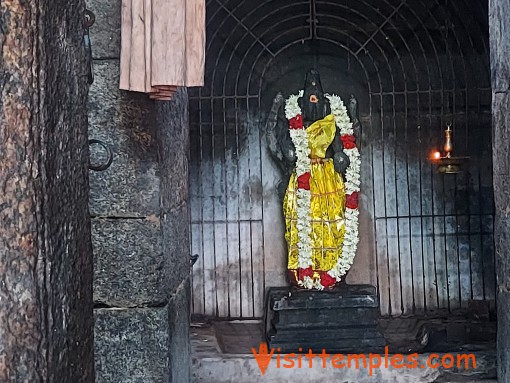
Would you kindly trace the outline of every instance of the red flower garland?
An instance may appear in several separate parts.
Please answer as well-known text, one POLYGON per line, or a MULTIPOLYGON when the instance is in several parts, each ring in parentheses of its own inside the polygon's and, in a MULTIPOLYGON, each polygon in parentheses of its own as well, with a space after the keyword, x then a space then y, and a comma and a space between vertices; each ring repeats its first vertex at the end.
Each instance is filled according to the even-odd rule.
POLYGON ((330 287, 336 284, 336 282, 337 282, 335 278, 330 276, 328 273, 323 273, 321 276, 321 284, 326 288, 330 287))
POLYGON ((310 172, 306 172, 297 178, 298 184, 298 188, 301 189, 310 190, 310 179, 311 175, 310 172))
POLYGON ((358 192, 353 192, 352 194, 348 195, 346 195, 346 207, 350 209, 356 209, 358 208, 359 198, 358 192))
POLYGON ((303 127, 303 121, 302 116, 303 115, 299 114, 289 120, 289 123, 290 129, 302 129, 303 127))
POLYGON ((345 149, 352 149, 356 147, 355 140, 355 136, 353 135, 342 135, 341 138, 343 145, 345 149))
POLYGON ((311 265, 309 267, 305 269, 303 268, 299 268, 298 271, 298 277, 300 281, 303 281, 305 277, 309 277, 312 278, 314 273, 311 265))

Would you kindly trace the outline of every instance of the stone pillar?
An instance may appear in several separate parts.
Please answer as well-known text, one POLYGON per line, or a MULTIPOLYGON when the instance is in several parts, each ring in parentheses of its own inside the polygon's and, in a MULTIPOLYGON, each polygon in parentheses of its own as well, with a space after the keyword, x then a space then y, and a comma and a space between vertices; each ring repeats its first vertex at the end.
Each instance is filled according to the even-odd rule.
POLYGON ((495 205, 495 245, 497 278, 498 342, 497 349, 498 381, 503 382, 510 381, 510 155, 510 58, 508 54, 510 47, 510 3, 506 0, 489 0, 491 65, 493 102, 493 161, 495 205))
POLYGON ((88 210, 88 147, 86 106, 88 87, 83 36, 84 0, 9 0, 0 2, 0 66, 1 70, 0 93, 0 271, 2 278, 0 284, 0 382, 94 382, 92 294, 92 256, 88 210))
POLYGON ((88 8, 95 13, 96 22, 90 31, 94 55, 95 82, 91 88, 89 104, 90 136, 106 142, 114 152, 114 161, 107 171, 91 173, 90 180, 91 189, 90 210, 92 217, 92 238, 94 249, 94 281, 96 376, 97 383, 118 382, 189 382, 190 353, 189 348, 189 314, 190 286, 189 282, 188 153, 188 99, 186 89, 179 89, 171 102, 150 101, 147 95, 119 90, 120 23, 121 0, 88 0, 88 8))

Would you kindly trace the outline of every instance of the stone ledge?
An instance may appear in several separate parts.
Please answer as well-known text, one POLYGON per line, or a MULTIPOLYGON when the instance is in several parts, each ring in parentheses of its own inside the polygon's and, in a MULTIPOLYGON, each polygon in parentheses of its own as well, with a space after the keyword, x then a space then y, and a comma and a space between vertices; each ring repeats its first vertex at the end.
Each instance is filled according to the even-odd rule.
POLYGON ((322 368, 322 362, 320 358, 314 361, 312 370, 308 368, 296 369, 275 368, 276 360, 272 361, 263 377, 254 358, 245 356, 230 356, 225 358, 217 357, 193 357, 192 374, 192 383, 273 383, 278 382, 311 383, 339 382, 346 383, 407 383, 411 382, 422 383, 451 383, 455 382, 470 383, 498 383, 495 379, 476 378, 476 376, 454 375, 447 375, 443 371, 435 369, 419 369, 407 370, 390 368, 374 370, 373 375, 369 376, 368 369, 346 369, 322 368))
MULTIPOLYGON (((258 365, 252 354, 225 354, 221 352, 215 331, 209 326, 201 325, 192 329, 191 343, 192 347, 192 382, 197 383, 256 383, 269 382, 318 383, 331 382, 354 383, 379 383, 384 382, 401 383, 418 382, 423 383, 444 382, 497 383, 493 379, 496 375, 496 357, 494 352, 473 352, 477 360, 477 369, 469 371, 434 369, 428 367, 412 369, 399 369, 382 367, 374 370, 371 377, 368 368, 337 369, 332 367, 331 358, 327 360, 329 368, 322 368, 322 358, 314 358, 312 368, 308 368, 308 359, 304 359, 303 368, 289 369, 276 367, 276 356, 274 356, 264 376, 262 376, 258 365)), ((431 354, 419 354, 418 365, 426 365, 426 360, 431 354)), ((258 348, 256 344, 246 345, 245 349, 258 348)))

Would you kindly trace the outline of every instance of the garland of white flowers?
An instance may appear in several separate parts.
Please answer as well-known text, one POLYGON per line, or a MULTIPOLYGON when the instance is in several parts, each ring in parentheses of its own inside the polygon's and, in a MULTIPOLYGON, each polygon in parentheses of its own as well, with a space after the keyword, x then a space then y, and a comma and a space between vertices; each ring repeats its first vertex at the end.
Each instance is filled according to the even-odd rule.
MULTIPOLYGON (((309 190, 297 188, 297 215, 298 245, 298 267, 306 269, 312 265, 312 258, 311 235, 312 231, 310 214, 311 194, 309 190)), ((327 273, 338 282, 350 268, 353 262, 358 242, 358 220, 359 212, 357 208, 353 209, 346 207, 345 218, 345 232, 342 253, 334 267, 327 273)), ((297 128, 289 127, 290 135, 296 150, 297 161, 296 166, 296 177, 298 178, 311 170, 311 164, 307 133, 305 127, 297 128)), ((360 154, 356 146, 349 149, 344 148, 344 152, 348 157, 350 162, 345 175, 345 191, 347 196, 360 191, 360 154)), ((339 96, 326 94, 330 103, 331 111, 335 118, 335 122, 342 136, 347 135, 353 135, 354 132, 345 105, 339 96)), ((290 121, 297 118, 301 118, 301 110, 298 103, 298 98, 303 96, 303 89, 296 95, 291 95, 286 101, 285 110, 286 118, 290 121)), ((306 276, 298 284, 308 289, 316 288, 320 290, 324 289, 319 280, 314 283, 312 277, 306 276)))
MULTIPOLYGON (((340 282, 341 277, 345 275, 352 265, 356 252, 359 239, 358 224, 359 212, 358 208, 353 209, 346 207, 345 216, 345 233, 342 252, 342 256, 338 260, 334 268, 327 273, 340 282)), ((344 148, 344 153, 348 156, 350 163, 346 170, 345 179, 345 192, 347 196, 360 191, 360 173, 361 163, 360 154, 358 148, 356 147, 349 149, 344 148)), ((354 130, 345 106, 340 97, 336 95, 326 95, 330 103, 332 113, 335 117, 336 124, 340 131, 341 136, 350 135, 354 135, 354 130)))
MULTIPOLYGON (((297 202, 297 221, 296 225, 298 232, 298 267, 305 269, 312 266, 312 255, 311 236, 312 230, 310 216, 311 194, 309 190, 298 188, 296 192, 297 202)), ((308 138, 306 129, 301 128, 299 129, 290 129, 290 135, 296 150, 296 176, 297 178, 311 171, 311 167, 309 155, 310 151, 308 144, 308 138)), ((301 114, 301 111, 299 106, 297 100, 302 94, 290 96, 286 103, 285 109, 286 117, 290 120, 301 114)), ((299 281, 300 285, 308 289, 312 288, 313 280, 309 277, 305 277, 303 281, 299 281)))

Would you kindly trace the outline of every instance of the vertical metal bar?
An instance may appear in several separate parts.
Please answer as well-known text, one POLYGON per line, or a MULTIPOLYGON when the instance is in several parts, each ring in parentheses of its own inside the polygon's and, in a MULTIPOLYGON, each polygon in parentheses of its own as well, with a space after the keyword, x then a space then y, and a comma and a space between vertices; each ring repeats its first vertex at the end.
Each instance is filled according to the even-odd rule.
MULTIPOLYGON (((420 96, 417 97, 418 118, 418 122, 420 125, 418 125, 418 141, 420 145, 419 156, 419 175, 420 201, 420 223, 421 239, 420 237, 421 245, 421 260, 423 269, 422 270, 423 291, 424 301, 424 311, 427 312, 427 299, 425 263, 425 259, 424 252, 425 254, 424 243, 424 236, 423 213, 423 206, 422 202, 423 196, 422 171, 422 162, 423 164, 421 145, 421 131, 420 101, 420 96)), ((430 76, 428 76, 429 84, 429 90, 430 88, 430 76)))
MULTIPOLYGON (((252 161, 251 154, 250 150, 247 150, 248 160, 248 169, 249 191, 250 217, 250 270, 251 282, 252 316, 254 315, 255 311, 255 288, 253 266, 253 204, 252 185, 251 181, 252 177, 252 171, 251 167, 252 161)), ((245 98, 246 106, 246 119, 247 117, 246 125, 248 141, 248 148, 250 144, 250 131, 249 99, 248 97, 245 98)))
MULTIPOLYGON (((448 260, 447 241, 446 232, 447 234, 446 225, 446 210, 445 187, 444 177, 441 187, 442 191, 441 195, 442 203, 442 214, 443 224, 444 248, 444 262, 446 277, 446 284, 447 304, 448 312, 451 312, 450 305, 449 276, 448 260)), ((441 130, 446 125, 446 121, 444 121, 445 111, 445 92, 449 103, 449 97, 446 89, 444 85, 441 94, 441 130)), ((447 44, 446 38, 444 38, 445 47, 447 44)), ((447 56, 445 52, 445 61, 447 61, 447 56)), ((447 48, 445 48, 446 52, 447 48)))
MULTIPOLYGON (((388 226, 388 221, 386 217, 388 216, 387 209, 386 190, 386 186, 385 181, 383 185, 384 193, 384 204, 385 220, 386 256, 387 265, 388 273, 387 277, 388 279, 388 289, 389 309, 389 313, 391 317, 393 313, 392 307, 391 284, 391 276, 390 269, 389 252, 388 250, 389 246, 387 224, 388 226)), ((384 157, 385 151, 384 128, 384 106, 383 97, 381 93, 380 97, 380 106, 381 114, 380 112, 381 126, 382 155, 383 157, 382 165, 383 171, 383 180, 385 177, 385 166, 384 157)), ((382 83, 381 85, 381 91, 382 93, 382 83)))
POLYGON ((309 0, 310 2, 309 21, 310 35, 310 39, 315 40, 317 39, 317 18, 316 5, 316 1, 314 0, 309 0))
POLYGON ((252 311, 252 315, 254 318, 256 312, 255 307, 255 289, 254 272, 253 251, 253 220, 250 220, 250 257, 251 279, 251 285, 252 311))
MULTIPOLYGON (((482 268, 481 279, 482 277, 482 284, 483 298, 485 301, 486 297, 485 274, 484 272, 485 268, 484 259, 483 233, 483 223, 482 225, 483 217, 483 212, 482 208, 483 204, 482 191, 482 184, 481 173, 479 170, 478 175, 478 204, 479 202, 478 211, 480 217, 479 221, 480 243, 480 256, 482 268)), ((478 114, 476 115, 480 116, 481 110, 480 104, 481 104, 480 100, 480 96, 478 96, 478 114)), ((478 91, 478 95, 481 93, 478 91)), ((479 117, 476 118, 479 120, 479 117)))
MULTIPOLYGON (((225 222, 226 238, 228 242, 229 236, 229 226, 228 203, 228 196, 227 173, 227 150, 228 146, 227 137, 226 104, 226 98, 222 96, 223 118, 223 131, 224 153, 223 151, 224 159, 224 166, 223 171, 225 183, 224 193, 225 203, 225 222)), ((225 246, 226 258, 226 268, 225 273, 227 273, 226 281, 227 285, 227 314, 229 318, 231 317, 230 296, 230 278, 228 278, 228 272, 230 264, 229 251, 229 246, 227 245, 225 246)), ((223 93, 225 94, 225 90, 223 93)))
MULTIPOLYGON (((238 222, 237 220, 238 232, 238 251, 239 273, 239 309, 240 317, 243 317, 242 290, 242 270, 241 247, 241 240, 240 203, 237 203, 237 214, 238 222)), ((242 190, 239 183, 240 178, 239 167, 240 148, 239 135, 239 121, 238 104, 238 100, 239 99, 235 98, 235 124, 236 146, 236 159, 237 163, 236 167, 237 175, 237 186, 238 194, 237 198, 239 198, 239 191, 242 190)))
MULTIPOLYGON (((212 233, 213 243, 209 245, 213 248, 214 266, 214 274, 215 278, 214 283, 215 289, 214 293, 216 297, 215 303, 216 316, 219 316, 218 291, 218 281, 216 251, 216 219, 215 202, 213 199, 212 208, 212 233)), ((211 123, 211 158, 213 171, 214 173, 215 159, 215 120, 214 99, 210 97, 211 123)), ((214 199, 215 182, 216 184, 214 177, 212 177, 213 181, 212 190, 214 199)))
POLYGON ((394 88, 395 84, 393 82, 392 103, 392 113, 393 125, 394 141, 393 145, 394 165, 394 173, 395 193, 396 212, 397 218, 396 217, 397 233, 396 237, 398 253, 399 275, 400 297, 400 304, 401 314, 404 314, 404 301, 403 294, 402 271, 402 259, 400 239, 400 220, 399 215, 398 184, 397 177, 398 167, 398 163, 397 159, 398 155, 397 148, 397 127, 395 90, 394 88))
MULTIPOLYGON (((406 81, 405 88, 406 93, 404 97, 405 103, 405 126, 404 124, 405 133, 404 133, 407 150, 406 151, 406 166, 407 182, 408 204, 408 211, 411 216, 411 196, 409 176, 409 149, 410 145, 408 143, 408 106, 407 83, 406 81)), ((416 309, 415 294, 414 271, 413 253, 412 238, 412 220, 413 219, 409 218, 409 232, 408 230, 409 240, 410 257, 411 265, 411 275, 412 297, 412 311, 414 315, 416 309)), ((417 80, 417 87, 419 90, 419 83, 417 80)))
MULTIPOLYGON (((455 181, 454 198, 454 203, 455 223, 455 234, 457 250, 457 273, 458 287, 459 305, 462 309, 462 289, 461 270, 460 266, 461 262, 460 256, 459 237, 458 212, 457 199, 458 199, 457 195, 458 187, 457 189, 458 182, 458 178, 456 174, 454 176, 455 181)), ((454 116, 456 116, 457 110, 456 100, 455 96, 455 92, 454 90, 453 109, 454 116)), ((454 123, 454 128, 456 131, 456 126, 454 123)), ((466 118, 467 121, 467 115, 466 118)))
POLYGON ((458 284, 459 304, 462 309, 462 288, 461 269, 460 267, 461 263, 460 254, 458 222, 458 210, 457 201, 458 197, 457 190, 457 181, 458 179, 456 174, 455 177, 455 186, 454 201, 455 223, 455 232, 457 248, 457 270, 458 284))
MULTIPOLYGON (((438 278, 437 270, 436 253, 436 247, 435 243, 436 241, 435 232, 434 215, 435 217, 434 208, 434 178, 432 170, 431 172, 431 183, 432 199, 431 203, 432 221, 432 237, 433 247, 434 269, 434 278, 436 289, 436 296, 437 306, 439 309, 439 299, 438 278)), ((434 130, 432 126, 432 90, 429 93, 429 136, 431 136, 434 130)), ((432 139, 432 137, 429 138, 432 139)))
MULTIPOLYGON (((262 248, 262 271, 265 276, 266 271, 265 268, 265 243, 264 238, 265 240, 264 209, 264 194, 262 191, 261 196, 261 202, 262 206, 261 213, 262 226, 261 224, 262 236, 262 241, 260 245, 262 248)), ((262 162, 263 158, 262 153, 262 143, 259 147, 259 155, 260 159, 259 164, 259 170, 261 177, 261 183, 263 189, 263 169, 262 162)), ((259 142, 263 143, 263 129, 259 127, 259 142)), ((266 281, 264 276, 262 279, 262 291, 265 295, 266 287, 266 281)), ((258 102, 258 106, 259 112, 261 109, 261 95, 259 89, 259 96, 257 100, 258 102)), ((248 87, 247 88, 247 99, 249 95, 248 87)), ((263 297, 263 302, 265 301, 265 297, 263 297)))
MULTIPOLYGON (((465 146, 466 152, 469 147, 469 123, 470 119, 469 112, 469 89, 467 80, 466 78, 466 82, 465 86, 466 90, 465 95, 465 112, 466 116, 465 123, 465 131, 466 139, 465 146)), ((470 284, 469 288, 470 290, 470 299, 473 299, 472 271, 471 256, 471 251, 469 251, 469 264, 470 278, 469 276, 470 284)), ((470 224, 471 218, 468 214, 468 239, 470 235, 470 224)), ((469 185, 469 179, 466 176, 466 181, 469 185)))
MULTIPOLYGON (((454 205, 453 210, 455 214, 455 236, 457 251, 456 249, 457 257, 457 271, 458 291, 459 307, 462 307, 462 284, 460 268, 460 259, 459 236, 458 228, 457 207, 457 190, 458 178, 456 174, 454 176, 455 183, 454 190, 454 199, 453 203, 454 205)), ((455 132, 458 125, 456 124, 457 110, 457 96, 458 86, 454 68, 453 63, 453 57, 451 65, 453 80, 452 103, 452 112, 453 116, 452 121, 452 125, 455 132)), ((450 56, 452 55, 448 43, 448 51, 450 56)), ((466 76, 464 76, 465 82, 466 80, 466 76)), ((466 75, 465 71, 464 69, 464 74, 466 75)), ((467 115, 466 118, 467 121, 467 115)))
MULTIPOLYGON (((199 114, 200 150, 200 168, 204 162, 203 147, 203 134, 202 130, 203 124, 202 98, 202 91, 200 88, 199 93, 199 114)), ((202 250, 205 248, 204 237, 204 211, 203 198, 200 198, 200 210, 201 218, 200 216, 201 224, 200 222, 201 233, 202 251, 200 255, 202 259, 202 265, 206 266, 205 265, 205 252, 202 250)), ((202 293, 204 312, 205 312, 206 293, 205 284, 205 267, 202 267, 202 283, 203 295, 202 293)), ((200 182, 200 189, 202 196, 204 195, 202 173, 200 170, 199 178, 200 182)))
MULTIPOLYGON (((374 166, 370 166, 371 170, 372 188, 372 196, 373 222, 373 231, 375 239, 374 244, 376 274, 377 292, 379 300, 379 307, 381 303, 380 283, 379 280, 380 277, 379 272, 379 261, 377 233, 377 228, 375 216, 376 215, 375 188, 374 179, 375 181, 375 175, 374 166)), ((370 131, 372 131, 373 125, 372 121, 373 115, 373 98, 374 96, 370 88, 370 81, 367 80, 369 89, 369 96, 370 100, 369 105, 370 127, 370 131)), ((369 145, 371 153, 372 162, 374 157, 374 145, 372 141, 369 145)), ((362 137, 360 137, 358 141, 362 142, 362 137)))

